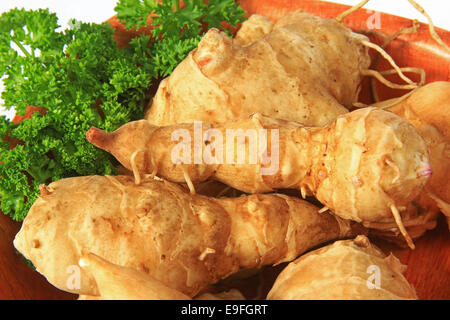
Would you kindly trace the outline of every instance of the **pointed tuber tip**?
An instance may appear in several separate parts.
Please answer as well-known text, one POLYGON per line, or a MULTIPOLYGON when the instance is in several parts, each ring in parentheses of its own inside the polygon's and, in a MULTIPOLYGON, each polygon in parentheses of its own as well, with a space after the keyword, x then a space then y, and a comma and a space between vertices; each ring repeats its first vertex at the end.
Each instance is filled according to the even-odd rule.
POLYGON ((95 127, 91 127, 86 133, 86 139, 92 144, 97 147, 102 148, 103 148, 104 144, 104 138, 106 134, 106 132, 102 130, 95 127))

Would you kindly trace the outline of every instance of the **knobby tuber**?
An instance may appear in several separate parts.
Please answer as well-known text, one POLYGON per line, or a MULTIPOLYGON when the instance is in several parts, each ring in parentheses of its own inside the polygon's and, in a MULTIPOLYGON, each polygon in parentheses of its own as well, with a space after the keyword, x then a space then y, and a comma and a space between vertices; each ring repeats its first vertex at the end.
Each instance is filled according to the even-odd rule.
MULTIPOLYGON (((450 217, 450 82, 439 81, 428 84, 418 89, 403 101, 393 106, 386 109, 406 119, 414 125, 424 139, 428 149, 431 170, 433 174, 428 181, 423 192, 432 199, 443 213, 450 217)), ((375 106, 382 107, 390 101, 377 103, 375 106)))
POLYGON ((334 120, 338 115, 346 112, 345 106, 350 107, 357 101, 364 70, 368 69, 370 62, 367 48, 362 42, 369 42, 366 36, 355 33, 333 19, 323 19, 298 10, 285 16, 274 24, 260 16, 253 17, 246 21, 234 40, 216 29, 209 30, 199 44, 197 49, 193 50, 185 60, 181 62, 170 76, 162 81, 145 118, 155 125, 165 125, 192 121, 196 120, 213 122, 233 119, 257 112, 271 117, 301 122, 306 125, 323 126, 334 120))
POLYGON ((89 273, 94 279, 99 291, 99 296, 80 296, 80 300, 188 300, 191 298, 186 295, 165 285, 161 282, 152 277, 146 273, 138 270, 113 264, 94 254, 90 253, 82 257, 78 264, 89 273))
POLYGON ((406 269, 393 254, 387 256, 378 248, 370 243, 367 237, 359 236, 352 240, 337 241, 332 244, 305 254, 290 264, 280 273, 267 297, 270 300, 392 300, 417 299, 415 289, 406 279, 403 274, 406 269))
MULTIPOLYGON (((94 254, 90 253, 80 258, 79 265, 93 276, 97 284, 100 294, 99 296, 89 296, 83 295, 79 296, 78 300, 191 300, 192 298, 184 294, 165 285, 160 281, 143 272, 132 268, 120 266, 112 263, 94 254)), ((231 289, 223 292, 215 293, 206 292, 200 294, 193 299, 197 300, 245 300, 245 298, 239 290, 235 289, 231 289)))
POLYGON ((79 286, 73 285, 67 272, 69 266, 76 266, 80 258, 89 253, 93 253, 114 264, 142 271, 169 287, 191 297, 207 286, 241 269, 258 267, 290 261, 307 250, 327 241, 352 236, 364 231, 361 226, 326 213, 317 214, 318 208, 304 200, 279 194, 242 196, 238 198, 212 198, 191 194, 178 184, 146 178, 138 186, 132 176, 90 176, 63 179, 42 187, 42 194, 33 205, 14 241, 15 247, 36 266, 37 271, 44 275, 50 283, 63 290, 83 295, 98 296, 100 292, 92 275, 81 269, 79 286))
MULTIPOLYGON (((408 213, 402 216, 404 224, 409 235, 413 238, 420 237, 426 231, 434 228, 441 211, 448 217, 450 216, 450 101, 450 82, 436 81, 415 90, 405 98, 397 98, 379 102, 373 105, 394 113, 406 119, 415 126, 424 140, 428 150, 431 175, 421 193, 408 206, 408 213)), ((383 224, 374 234, 398 243, 398 231, 395 225, 383 224)))
POLYGON ((233 40, 234 43, 242 47, 246 47, 263 38, 273 30, 275 24, 268 18, 262 15, 256 14, 252 14, 248 19, 244 21, 235 36, 233 40))
POLYGON ((340 116, 330 125, 321 128, 305 127, 297 123, 273 119, 256 114, 247 118, 223 123, 204 124, 197 129, 196 123, 157 127, 144 120, 128 123, 111 134, 92 127, 87 133, 87 139, 96 146, 110 152, 128 169, 133 169, 137 176, 141 174, 153 174, 175 182, 187 181, 190 185, 209 179, 217 180, 237 189, 250 193, 268 192, 277 189, 295 188, 301 190, 303 195, 312 193, 324 206, 343 218, 365 223, 388 223, 395 221, 404 235, 409 240, 401 222, 400 213, 420 193, 430 174, 425 143, 415 128, 406 120, 392 113, 374 108, 365 108, 340 116), (241 132, 235 145, 236 137, 227 134, 231 132, 241 132), (265 155, 269 154, 270 149, 271 157, 269 165, 265 155), (254 136, 244 136, 244 132, 253 132, 254 136), (239 148, 245 156, 238 157, 239 148), (178 154, 181 145, 183 150, 178 154), (254 155, 262 155, 252 159, 254 155))

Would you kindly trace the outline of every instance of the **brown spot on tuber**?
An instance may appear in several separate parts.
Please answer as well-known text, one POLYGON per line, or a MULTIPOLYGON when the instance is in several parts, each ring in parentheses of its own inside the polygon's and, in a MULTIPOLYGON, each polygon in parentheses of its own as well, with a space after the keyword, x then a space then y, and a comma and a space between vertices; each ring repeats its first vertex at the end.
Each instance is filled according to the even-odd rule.
POLYGON ((35 248, 36 249, 40 247, 40 241, 38 239, 34 239, 33 241, 32 239, 32 248, 35 248))

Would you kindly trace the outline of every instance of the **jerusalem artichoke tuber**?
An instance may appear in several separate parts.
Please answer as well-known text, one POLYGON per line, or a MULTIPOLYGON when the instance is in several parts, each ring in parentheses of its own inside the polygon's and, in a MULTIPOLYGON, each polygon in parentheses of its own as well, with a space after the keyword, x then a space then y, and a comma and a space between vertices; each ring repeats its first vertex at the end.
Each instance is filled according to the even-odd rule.
MULTIPOLYGON (((418 89, 414 92, 405 100, 386 109, 406 119, 414 125, 424 139, 428 149, 431 170, 433 173, 425 187, 424 192, 445 215, 450 216, 450 82, 438 81, 426 85, 418 89)), ((375 106, 382 107, 390 102, 388 101, 377 103, 375 106)), ((425 203, 424 207, 430 206, 425 203)))
POLYGON ((415 290, 402 275, 406 269, 392 253, 387 258, 382 251, 370 243, 366 236, 359 236, 352 240, 337 241, 332 244, 304 255, 292 262, 280 273, 267 297, 270 300, 384 300, 417 299, 415 290))
MULTIPOLYGON (((182 293, 167 286, 144 272, 132 268, 116 265, 94 254, 90 253, 80 258, 79 265, 93 276, 100 292, 100 296, 80 296, 78 300, 191 300, 192 298, 182 293)), ((200 294, 193 299, 197 300, 244 300, 245 298, 239 290, 232 289, 227 291, 216 293, 211 293, 207 292, 200 294)))
POLYGON ((272 26, 270 22, 260 17, 254 17, 244 24, 242 33, 238 33, 236 41, 216 29, 209 30, 199 44, 197 49, 193 50, 185 60, 181 62, 170 76, 161 82, 152 104, 145 117, 154 125, 165 125, 192 121, 196 120, 213 122, 234 119, 257 112, 271 117, 301 122, 306 125, 323 126, 334 120, 338 115, 346 112, 345 106, 350 107, 358 98, 362 76, 361 71, 369 68, 370 60, 366 47, 360 42, 368 38, 353 32, 333 19, 324 19, 299 11, 288 14, 272 26), (260 29, 249 37, 250 30, 260 29))
POLYGON ((15 247, 36 266, 37 270, 53 285, 65 291, 94 296, 100 294, 95 279, 84 270, 80 270, 79 285, 73 285, 67 272, 68 268, 77 265, 80 258, 87 253, 93 253, 114 264, 143 271, 167 286, 192 297, 205 287, 243 268, 254 268, 293 260, 296 256, 317 245, 330 240, 353 236, 364 229, 356 224, 345 221, 326 213, 317 214, 318 208, 303 200, 283 195, 256 195, 219 199, 191 194, 181 186, 165 181, 144 179, 138 186, 132 176, 92 176, 63 179, 42 187, 42 194, 33 205, 14 241, 15 247))
MULTIPOLYGON (((387 100, 372 105, 394 113, 408 120, 419 132, 426 144, 429 156, 430 168, 431 175, 421 193, 411 202, 402 218, 408 234, 413 238, 417 238, 435 227, 441 211, 450 218, 450 130, 450 82, 439 81, 428 84, 403 97, 387 100)), ((395 224, 376 225, 377 230, 373 230, 372 234, 397 243, 401 243, 398 238, 398 230, 395 224)))
POLYGON ((253 14, 246 20, 242 24, 233 40, 234 43, 242 47, 248 46, 257 41, 263 38, 272 31, 275 24, 269 19, 267 17, 257 14, 253 14))
POLYGON ((94 300, 188 300, 191 298, 184 294, 165 285, 144 272, 134 269, 113 264, 94 254, 89 253, 79 259, 79 265, 88 272, 94 278, 100 294, 100 296, 80 297, 80 300, 89 299, 94 300))
POLYGON ((392 113, 374 108, 364 108, 341 116, 328 126, 321 128, 305 127, 297 123, 273 119, 256 114, 249 118, 222 123, 208 124, 184 124, 162 127, 156 127, 144 120, 129 123, 110 134, 93 127, 86 135, 91 143, 111 153, 126 167, 140 173, 156 174, 174 182, 189 181, 193 183, 211 179, 218 180, 239 190, 251 193, 266 192, 282 188, 299 188, 303 194, 310 192, 325 206, 342 218, 365 223, 374 222, 393 222, 392 214, 401 229, 397 209, 401 210, 421 191, 429 175, 426 145, 416 129, 407 121, 392 113), (271 156, 270 171, 262 156, 252 160, 252 156, 266 154, 269 132, 271 156), (235 137, 230 132, 241 133, 235 146, 235 137), (184 147, 181 157, 177 152, 180 146, 184 147), (202 161, 210 157, 214 150, 214 160, 202 161), (244 156, 236 156, 241 148, 244 156), (207 135, 213 131, 214 140, 207 135))

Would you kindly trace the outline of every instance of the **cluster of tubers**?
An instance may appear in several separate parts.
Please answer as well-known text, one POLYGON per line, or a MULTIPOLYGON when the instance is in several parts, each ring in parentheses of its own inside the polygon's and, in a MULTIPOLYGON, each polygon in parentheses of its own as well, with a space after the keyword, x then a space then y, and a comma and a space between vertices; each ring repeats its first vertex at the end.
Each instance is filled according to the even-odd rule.
MULTIPOLYGON (((291 263, 281 272, 267 296, 267 300, 276 300, 361 299, 393 300, 418 299, 414 289, 403 276, 405 267, 392 255, 386 256, 376 247, 371 244, 367 237, 361 235, 352 240, 341 240, 319 249, 309 252, 291 263), (383 283, 383 288, 375 289, 367 284, 367 269, 373 266, 380 266, 383 273, 379 283, 383 283), (341 261, 338 268, 329 269, 337 260, 341 261)), ((80 264, 94 276, 98 284, 100 294, 96 296, 81 296, 80 299, 92 299, 101 300, 124 299, 138 300, 142 299, 163 300, 187 300, 192 298, 165 285, 159 281, 143 272, 130 268, 115 265, 93 254, 89 254, 81 258, 80 264)), ((236 300, 245 299, 236 289, 218 294, 201 294, 195 298, 201 300, 231 299, 236 300)))
MULTIPOLYGON (((401 101, 386 101, 354 111, 362 81, 370 64, 366 37, 351 31, 335 19, 322 19, 300 11, 286 15, 276 23, 255 14, 244 23, 234 39, 214 29, 207 32, 197 48, 162 82, 144 119, 128 123, 111 134, 93 127, 85 135, 94 145, 111 153, 130 173, 117 176, 98 176, 66 178, 41 187, 41 195, 32 207, 14 241, 15 246, 55 287, 81 295, 79 299, 240 299, 245 297, 234 291, 217 296, 207 293, 208 287, 241 270, 290 262, 278 277, 268 295, 267 299, 418 299, 414 289, 403 276, 405 267, 392 255, 386 256, 368 240, 371 235, 398 240, 399 233, 413 249, 413 240, 434 227, 439 212, 450 215, 450 137, 448 112, 443 116, 434 106, 449 109, 450 82, 438 82, 423 86, 401 101), (278 142, 252 149, 250 137, 240 141, 246 162, 226 162, 225 150, 237 150, 233 139, 218 145, 218 135, 225 136, 228 129, 254 130, 256 141, 269 140, 262 132, 277 132, 278 142), (173 151, 180 141, 172 139, 175 131, 201 137, 200 150, 214 155, 212 163, 196 162, 194 154, 183 154, 184 161, 173 162, 173 151), (197 194, 198 183, 214 180, 247 194, 236 197, 218 197, 197 194), (261 174, 269 164, 259 158, 254 162, 249 161, 255 149, 258 154, 278 152, 277 168, 273 174, 261 174), (369 266, 379 267, 381 287, 375 290, 367 284, 369 266), (75 287, 68 282, 67 268, 80 266, 80 283, 75 287), (282 193, 286 189, 297 189, 303 198, 282 193), (205 138, 208 130, 217 133, 214 139, 205 138), (312 197, 323 205, 319 207, 306 200, 312 197), (197 121, 202 121, 200 132, 195 132, 197 121)), ((184 144, 184 151, 196 149, 193 140, 184 144)))

